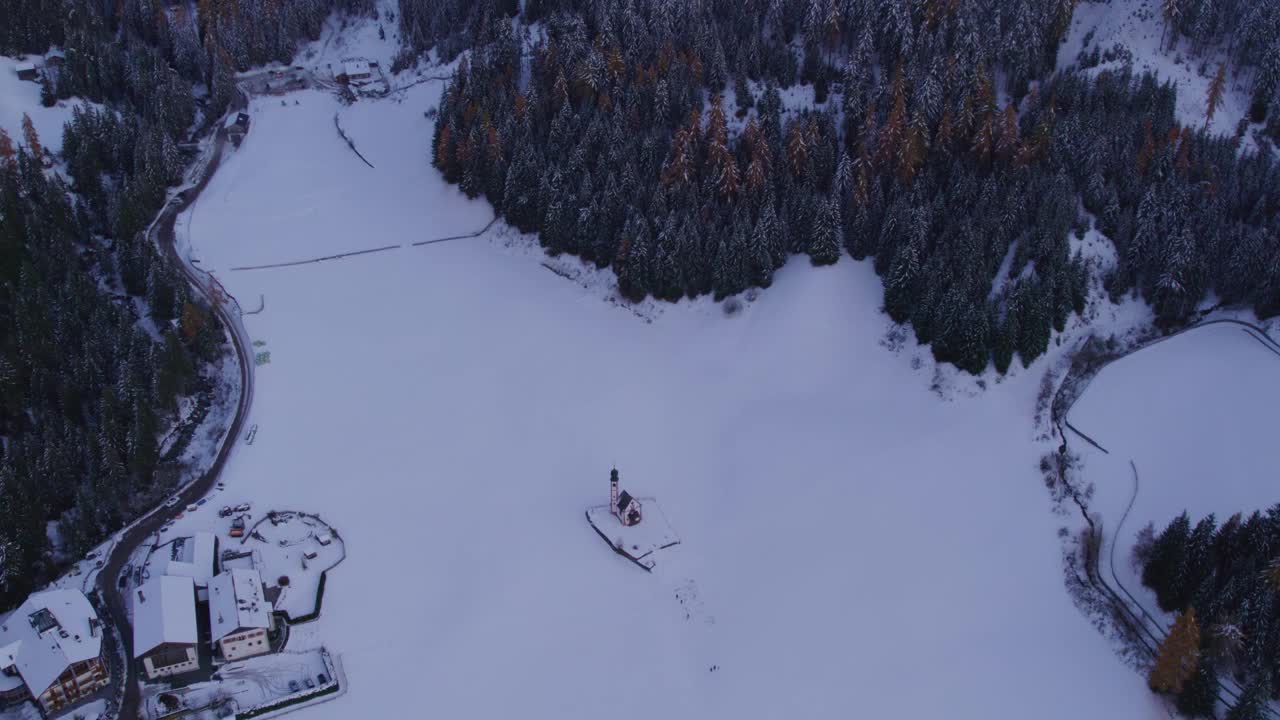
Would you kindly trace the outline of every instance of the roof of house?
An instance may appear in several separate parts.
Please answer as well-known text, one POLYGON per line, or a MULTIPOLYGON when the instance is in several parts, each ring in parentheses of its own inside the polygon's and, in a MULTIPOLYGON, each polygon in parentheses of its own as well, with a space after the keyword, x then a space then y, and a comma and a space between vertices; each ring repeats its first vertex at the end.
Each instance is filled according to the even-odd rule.
MULTIPOLYGON (((0 661, 15 667, 21 678, 33 695, 40 695, 72 664, 98 657, 101 649, 101 635, 97 628, 98 616, 83 593, 72 589, 56 589, 33 594, 0 625, 0 661)), ((10 681, 9 688, 17 686, 10 681)))
POLYGON ((36 68, 35 64, 31 62, 23 62, 25 63, 20 63, 15 66, 15 71, 19 73, 28 72, 34 72, 36 68))
POLYGON ((208 532, 197 532, 192 536, 176 538, 170 547, 170 558, 164 570, 164 574, 191 578, 197 587, 206 587, 214 574, 215 536, 208 532))
POLYGON ((257 571, 245 568, 234 568, 213 578, 209 585, 209 604, 212 638, 215 642, 239 630, 258 628, 269 628, 272 605, 265 597, 260 576, 257 571))
POLYGON ((137 588, 131 595, 133 608, 134 655, 139 658, 163 644, 191 645, 197 643, 197 633, 194 584, 191 578, 175 576, 157 576, 137 588))
MULTIPOLYGON (((15 640, 0 648, 0 668, 5 668, 14 666, 17 661, 17 656, 22 642, 15 640)), ((23 679, 19 676, 10 676, 0 672, 0 692, 7 692, 23 685, 23 679)))
POLYGON ((349 76, 366 75, 371 73, 370 63, 364 60, 353 60, 344 62, 344 73, 349 76))
POLYGON ((625 511, 632 502, 634 498, 624 489, 619 496, 617 507, 618 511, 625 511))

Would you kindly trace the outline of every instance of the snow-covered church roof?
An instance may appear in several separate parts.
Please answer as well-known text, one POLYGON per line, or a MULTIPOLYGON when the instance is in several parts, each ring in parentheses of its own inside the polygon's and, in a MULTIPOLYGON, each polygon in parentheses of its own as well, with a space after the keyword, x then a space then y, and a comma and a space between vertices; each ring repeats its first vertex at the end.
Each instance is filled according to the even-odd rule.
POLYGON ((140 657, 163 644, 191 645, 197 642, 194 583, 190 577, 158 576, 138 587, 132 594, 135 657, 140 657))
POLYGON ((235 568, 217 575, 209 584, 209 604, 212 638, 215 642, 239 630, 270 627, 271 604, 265 597, 260 576, 257 571, 244 568, 235 568))
MULTIPOLYGON (((21 678, 33 695, 40 695, 72 664, 98 657, 101 650, 101 634, 96 613, 82 592, 71 589, 58 589, 33 594, 0 625, 0 663, 16 668, 21 678)), ((9 689, 16 685, 9 681, 9 689)))

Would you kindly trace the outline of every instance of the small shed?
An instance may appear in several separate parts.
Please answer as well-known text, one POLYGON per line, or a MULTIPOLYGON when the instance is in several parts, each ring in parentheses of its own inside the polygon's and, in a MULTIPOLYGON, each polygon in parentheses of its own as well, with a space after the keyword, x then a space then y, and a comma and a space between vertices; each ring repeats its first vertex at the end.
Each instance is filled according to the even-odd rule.
POLYGON ((30 62, 26 62, 15 65, 15 72, 20 80, 30 81, 34 81, 38 79, 38 73, 35 64, 30 62))

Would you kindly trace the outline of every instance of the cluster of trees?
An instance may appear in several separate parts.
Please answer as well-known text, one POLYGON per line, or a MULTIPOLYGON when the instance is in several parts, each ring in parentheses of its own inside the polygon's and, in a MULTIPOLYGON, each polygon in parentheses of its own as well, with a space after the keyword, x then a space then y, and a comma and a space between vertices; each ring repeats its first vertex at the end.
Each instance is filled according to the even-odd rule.
POLYGON ((1254 513, 1246 519, 1237 513, 1220 526, 1212 514, 1193 524, 1184 512, 1157 535, 1148 527, 1134 552, 1142 566, 1142 582, 1154 592, 1161 610, 1180 613, 1157 656, 1149 682, 1156 691, 1175 694, 1179 710, 1189 717, 1214 717, 1220 678, 1233 677, 1245 691, 1228 716, 1229 720, 1262 719, 1264 706, 1280 689, 1280 503, 1265 513, 1254 513))
POLYGON ((1003 373, 1016 353, 1027 364, 1047 349, 1051 334, 1084 305, 1086 266, 1069 241, 1085 228, 1080 201, 1120 250, 1121 266, 1106 280, 1114 295, 1140 289, 1171 323, 1183 318, 1209 290, 1272 313, 1280 304, 1280 255, 1275 244, 1280 178, 1268 154, 1239 154, 1237 143, 1177 126, 1173 88, 1123 72, 1046 76, 1071 15, 1069 2, 882 2, 878 0, 754 0, 681 4, 598 0, 530 0, 524 19, 543 21, 539 41, 516 37, 502 3, 442 3, 425 15, 402 2, 406 36, 439 39, 446 20, 457 20, 475 46, 447 88, 434 134, 433 163, 471 197, 484 195, 512 225, 538 234, 550 253, 569 252, 614 270, 624 293, 632 298, 734 293, 770 283, 774 271, 792 254, 807 254, 814 264, 832 263, 845 251, 857 258, 872 256, 885 284, 885 309, 896 321, 909 322, 938 359, 977 373, 992 363, 1003 373), (1006 78, 1011 97, 997 91, 997 71, 1006 78))
POLYGON ((201 126, 219 115, 234 95, 234 72, 267 61, 289 61, 298 41, 314 37, 333 8, 362 12, 372 9, 372 0, 301 0, 284 4, 254 0, 202 0, 195 5, 133 0, 105 4, 86 0, 12 0, 0 25, 0 54, 43 53, 52 43, 63 46, 65 63, 41 77, 46 104, 77 95, 105 106, 77 108, 64 129, 62 153, 71 185, 46 170, 58 147, 45 147, 28 121, 22 138, 13 139, 0 130, 0 390, 0 594, 0 609, 15 604, 57 571, 45 524, 55 521, 70 554, 80 554, 144 510, 170 488, 161 476, 157 434, 175 415, 178 399, 191 391, 206 364, 224 352, 224 332, 213 312, 189 296, 187 285, 143 234, 190 159, 178 147, 201 126))
POLYGON ((66 64, 61 71, 45 80, 51 97, 81 96, 98 101, 126 99, 149 119, 186 131, 190 124, 193 110, 190 84, 202 85, 210 90, 209 116, 220 114, 234 91, 234 73, 269 62, 290 62, 299 44, 317 38, 325 21, 335 10, 358 15, 374 12, 374 0, 293 0, 284 3, 265 0, 200 0, 175 4, 153 0, 127 0, 107 4, 81 0, 7 0, 6 21, 0 29, 0 54, 44 53, 51 44, 65 47, 66 64))
POLYGON ((1210 49, 1223 49, 1232 63, 1246 78, 1253 95, 1248 119, 1257 123, 1268 122, 1268 133, 1280 140, 1280 3, 1275 0, 1161 0, 1160 9, 1165 25, 1165 41, 1171 45, 1176 38, 1187 38, 1194 53, 1201 54, 1210 49))
POLYGON ((73 202, 65 184, 49 176, 24 146, 0 160, 0 312, 0 435, 6 437, 0 462, 0 607, 18 602, 53 571, 45 523, 55 519, 71 550, 83 551, 144 509, 139 501, 165 488, 154 488, 158 432, 202 363, 217 353, 223 335, 213 316, 187 299, 185 287, 162 272, 153 272, 144 285, 118 293, 117 254, 94 230, 88 209, 73 202), (174 322, 184 312, 191 317, 210 318, 208 323, 174 322))

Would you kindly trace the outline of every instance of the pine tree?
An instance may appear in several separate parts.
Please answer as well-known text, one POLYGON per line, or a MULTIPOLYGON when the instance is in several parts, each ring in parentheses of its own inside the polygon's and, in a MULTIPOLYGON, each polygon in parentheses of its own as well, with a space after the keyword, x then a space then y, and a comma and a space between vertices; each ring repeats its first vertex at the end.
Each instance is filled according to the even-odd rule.
POLYGON ((707 158, 711 177, 715 179, 717 190, 722 198, 731 199, 738 193, 739 180, 739 171, 734 157, 729 148, 727 134, 727 127, 720 96, 716 96, 712 101, 706 134, 707 158))
POLYGON ((37 134, 30 116, 24 112, 22 119, 22 126, 24 139, 28 153, 40 163, 43 159, 44 151, 37 134))
POLYGON ((1148 679, 1149 684, 1153 691, 1178 694, 1182 692, 1188 680, 1195 674, 1199 658, 1200 632, 1195 616, 1195 608, 1187 608, 1176 619, 1168 635, 1159 647, 1153 668, 1148 679))
POLYGON ((1164 23, 1162 33, 1161 44, 1162 48, 1167 45, 1171 47, 1176 43, 1178 31, 1178 22, 1181 15, 1180 4, 1179 0, 1161 0, 1161 13, 1164 23))
POLYGON ((737 107, 736 115, 743 118, 754 105, 754 98, 750 91, 747 81, 744 75, 740 74, 735 79, 734 87, 735 103, 737 107))
POLYGON ((1173 601, 1183 596, 1184 576, 1188 541, 1191 530, 1189 516, 1185 511, 1157 536, 1153 545, 1150 558, 1143 570, 1142 582, 1156 593, 1157 601, 1161 608, 1167 612, 1178 607, 1173 601))
POLYGON ((13 162, 16 152, 12 139, 4 129, 0 127, 0 168, 13 162))
POLYGON ((1236 703, 1226 714, 1224 720, 1265 720, 1269 715, 1267 708, 1267 704, 1271 694, 1270 687, 1270 682, 1266 673, 1261 673, 1255 680, 1246 687, 1236 703))
POLYGON ((803 122, 793 122, 788 132, 786 149, 788 166, 793 177, 801 178, 805 176, 809 163, 808 151, 807 124, 803 122))
POLYGON ((839 205, 833 196, 820 202, 814 222, 813 239, 808 251, 811 262, 814 266, 820 266, 833 264, 839 260, 842 245, 839 235, 841 225, 839 205))
POLYGON ((1208 128, 1214 116, 1222 101, 1226 85, 1226 63, 1220 63, 1216 73, 1208 89, 1205 128, 1208 128))
POLYGON ((1176 695, 1176 706, 1179 714, 1189 718, 1214 718, 1218 692, 1218 676, 1213 664, 1202 660, 1198 665, 1195 672, 1185 684, 1181 692, 1176 695))
MULTIPOLYGON (((891 109, 877 140, 877 165, 881 167, 892 167, 892 161, 899 160, 903 155, 902 147, 907 131, 908 120, 905 96, 905 81, 903 77, 903 68, 901 64, 895 71, 891 87, 891 109)), ((906 154, 910 158, 910 149, 906 154)))

